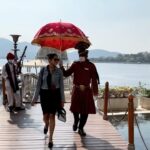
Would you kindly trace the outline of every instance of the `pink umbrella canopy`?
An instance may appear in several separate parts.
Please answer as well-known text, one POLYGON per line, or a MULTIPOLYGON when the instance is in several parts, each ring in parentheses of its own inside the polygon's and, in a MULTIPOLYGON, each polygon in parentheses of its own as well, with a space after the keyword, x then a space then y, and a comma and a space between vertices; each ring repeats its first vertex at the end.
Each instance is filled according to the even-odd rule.
POLYGON ((71 48, 75 48, 78 43, 84 43, 86 46, 87 49, 90 45, 91 44, 87 37, 79 28, 74 25, 70 23, 58 22, 54 22, 56 23, 51 23, 47 24, 39 29, 39 30, 34 37, 34 38, 31 43, 34 44, 39 45, 42 47, 51 47, 57 49, 61 51, 65 51, 67 49, 71 48))

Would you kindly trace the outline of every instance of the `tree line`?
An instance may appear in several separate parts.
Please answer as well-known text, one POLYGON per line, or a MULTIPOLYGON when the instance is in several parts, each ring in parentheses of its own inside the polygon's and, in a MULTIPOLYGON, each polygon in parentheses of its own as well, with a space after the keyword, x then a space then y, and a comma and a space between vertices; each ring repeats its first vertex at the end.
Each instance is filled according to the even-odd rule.
POLYGON ((91 58, 90 60, 94 62, 110 62, 125 63, 150 63, 150 53, 148 52, 139 52, 141 53, 133 54, 119 54, 115 57, 107 57, 91 58))

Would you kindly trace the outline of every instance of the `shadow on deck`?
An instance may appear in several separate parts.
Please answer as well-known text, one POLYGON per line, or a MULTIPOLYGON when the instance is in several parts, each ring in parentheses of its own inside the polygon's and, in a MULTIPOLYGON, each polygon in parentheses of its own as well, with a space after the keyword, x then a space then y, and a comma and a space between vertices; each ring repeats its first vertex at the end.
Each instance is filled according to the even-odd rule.
MULTIPOLYGON (((109 122, 102 119, 102 116, 97 113, 96 115, 89 115, 89 117, 85 130, 87 132, 87 136, 83 138, 80 137, 78 133, 72 131, 73 116, 69 110, 70 103, 66 103, 65 107, 67 111, 67 122, 65 123, 61 122, 56 119, 56 126, 54 136, 54 145, 53 150, 120 150, 127 149, 127 142, 124 141, 114 128, 109 122)), ((43 135, 43 127, 44 125, 42 121, 42 114, 41 109, 39 104, 33 107, 26 103, 26 110, 14 113, 8 113, 3 106, 0 106, 0 150, 21 150, 25 149, 30 150, 44 150, 48 149, 47 144, 48 146, 48 136, 43 135)))

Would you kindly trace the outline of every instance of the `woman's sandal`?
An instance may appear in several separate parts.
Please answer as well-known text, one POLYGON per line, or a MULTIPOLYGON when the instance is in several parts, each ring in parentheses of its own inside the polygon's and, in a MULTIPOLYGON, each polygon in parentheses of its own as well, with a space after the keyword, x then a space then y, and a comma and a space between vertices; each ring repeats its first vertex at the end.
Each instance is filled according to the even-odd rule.
POLYGON ((49 142, 48 145, 49 148, 52 148, 53 146, 53 142, 49 142))
POLYGON ((43 129, 44 134, 47 134, 48 130, 48 127, 44 126, 44 131, 43 129))

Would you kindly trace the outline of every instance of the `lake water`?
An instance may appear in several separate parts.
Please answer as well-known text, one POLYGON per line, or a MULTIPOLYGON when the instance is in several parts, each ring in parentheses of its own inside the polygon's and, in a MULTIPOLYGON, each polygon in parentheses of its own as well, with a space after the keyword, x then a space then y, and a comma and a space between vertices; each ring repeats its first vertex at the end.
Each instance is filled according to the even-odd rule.
MULTIPOLYGON (((111 87, 112 86, 129 86, 134 87, 139 86, 139 82, 143 83, 141 84, 150 87, 150 64, 132 64, 114 63, 95 63, 96 66, 100 77, 100 81, 102 86, 104 86, 106 81, 108 81, 111 87)), ((0 66, 2 66, 4 65, 6 61, 5 59, 1 59, 0 62, 0 66)), ((35 68, 32 68, 32 71, 35 72, 35 68)), ((26 72, 26 69, 23 69, 24 72, 26 72)))
MULTIPOLYGON (((137 113, 136 118, 137 121, 141 132, 147 147, 148 147, 149 150, 150 148, 150 114, 138 114, 137 113)), ((119 124, 112 123, 122 136, 127 142, 128 140, 128 125, 127 118, 125 118, 125 120, 120 122, 119 124)), ((146 150, 145 146, 144 145, 138 130, 136 122, 135 121, 134 132, 135 142, 134 140, 135 148, 137 150, 146 150)), ((114 116, 119 120, 122 116, 114 116)), ((112 117, 109 117, 110 121, 112 117)))
POLYGON ((113 63, 96 63, 96 66, 98 70, 98 72, 100 76, 101 84, 104 85, 107 80, 110 84, 110 86, 130 86, 134 87, 139 86, 139 82, 141 82, 142 85, 146 85, 146 86, 150 87, 150 64, 131 64, 113 63))

